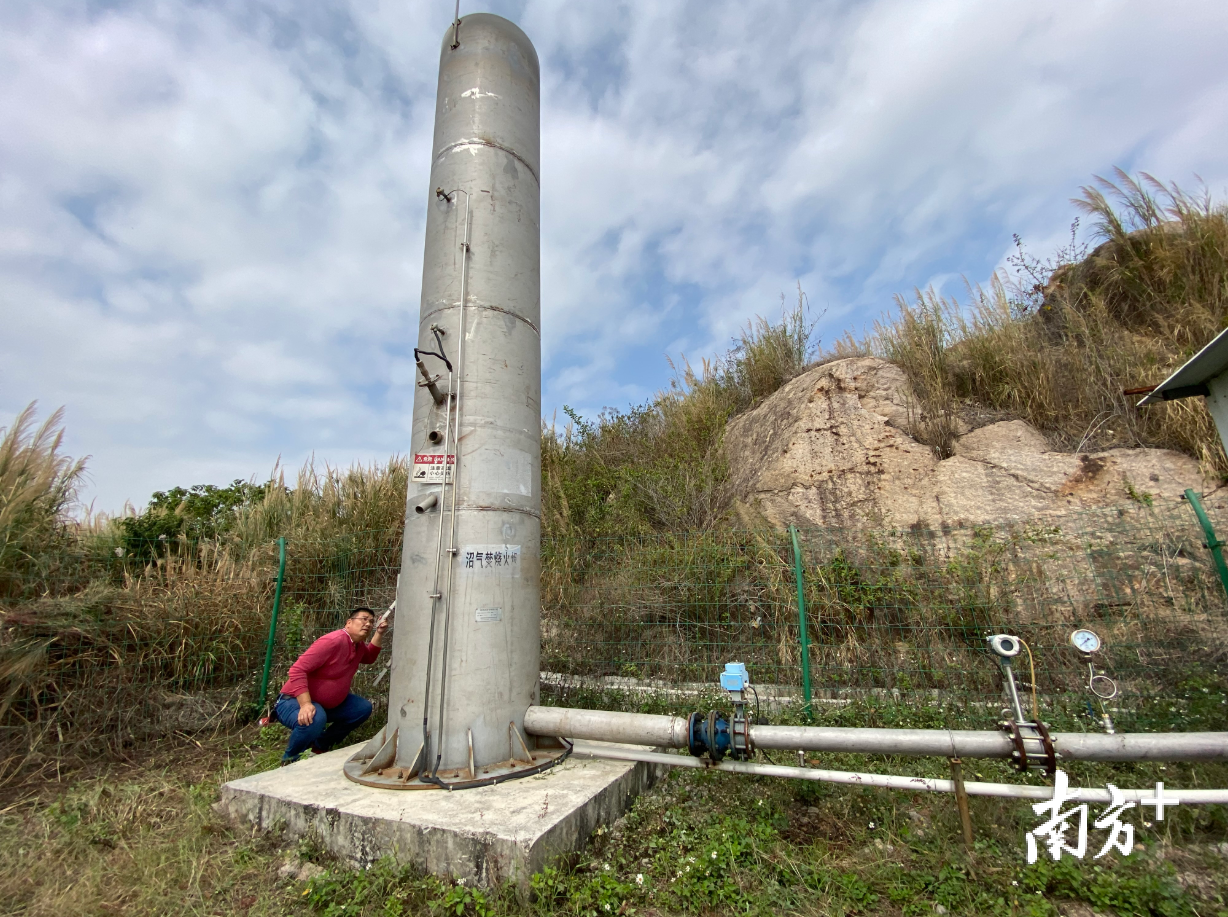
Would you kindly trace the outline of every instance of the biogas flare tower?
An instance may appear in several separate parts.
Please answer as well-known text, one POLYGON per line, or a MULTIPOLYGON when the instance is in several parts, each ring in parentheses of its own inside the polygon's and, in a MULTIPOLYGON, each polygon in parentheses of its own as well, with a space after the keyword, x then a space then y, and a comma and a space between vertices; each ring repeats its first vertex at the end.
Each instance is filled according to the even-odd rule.
MULTIPOLYGON (((469 15, 450 26, 441 52, 417 349, 418 381, 413 416, 413 463, 393 642, 388 723, 344 765, 345 776, 358 783, 401 790, 476 787, 545 770, 570 753, 599 759, 500 791, 406 794, 364 792, 340 777, 331 754, 225 784, 220 805, 235 818, 300 836, 310 832, 332 853, 360 865, 388 854, 435 872, 482 884, 513 878, 527 895, 530 875, 559 855, 578 849, 598 823, 621 815, 664 765, 855 785, 955 793, 970 845, 969 794, 1048 800, 1054 787, 964 782, 956 762, 949 780, 785 766, 752 760, 758 750, 1013 759, 1019 771, 1056 773, 1059 760, 1228 761, 1228 732, 1115 734, 1049 732, 1034 703, 1032 722, 1019 702, 1010 661, 1027 644, 1009 633, 989 637, 1013 703, 997 731, 774 726, 747 715, 750 674, 741 662, 727 662, 719 681, 733 707, 677 717, 537 706, 540 646, 539 69, 533 46, 516 26, 493 15, 469 15), (690 754, 660 754, 662 746, 690 754)), ((1228 801, 1228 789, 1167 790, 1159 783, 1154 790, 1081 790, 1081 799, 1116 800, 1162 807, 1228 801)), ((1070 640, 1088 659, 1090 692, 1102 699, 1091 659, 1100 639, 1082 628, 1070 640)))
POLYGON ((401 789, 482 785, 544 769, 559 759, 563 750, 540 748, 523 730, 524 713, 538 698, 540 642, 540 447, 539 64, 533 45, 516 25, 492 14, 472 14, 457 20, 447 31, 441 50, 425 240, 413 423, 413 471, 409 490, 394 636, 387 726, 344 768, 352 780, 401 789))

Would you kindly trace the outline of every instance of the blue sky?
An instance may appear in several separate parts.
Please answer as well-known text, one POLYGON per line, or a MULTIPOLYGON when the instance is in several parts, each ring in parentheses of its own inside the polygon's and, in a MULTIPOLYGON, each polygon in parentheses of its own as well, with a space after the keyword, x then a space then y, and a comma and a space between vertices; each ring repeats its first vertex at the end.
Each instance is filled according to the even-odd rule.
MULTIPOLYGON (((548 417, 566 403, 586 414, 645 400, 673 375, 665 356, 712 357, 753 314, 775 317, 801 281, 828 341, 873 321, 898 293, 934 284, 954 295, 1003 266, 1016 232, 1042 257, 1065 241, 1080 186, 1118 166, 1194 186, 1198 176, 1223 200, 1228 142, 1228 3, 980 2, 969 0, 618 2, 462 2, 462 12, 492 11, 516 21, 534 41, 542 62, 543 404, 548 417)), ((70 454, 91 456, 85 499, 110 512, 164 487, 265 476, 278 458, 293 467, 309 457, 342 465, 408 451, 412 373, 438 49, 453 2, 61 2, 8 0, 0 11, 0 426, 35 398, 44 412, 65 405, 70 454)))

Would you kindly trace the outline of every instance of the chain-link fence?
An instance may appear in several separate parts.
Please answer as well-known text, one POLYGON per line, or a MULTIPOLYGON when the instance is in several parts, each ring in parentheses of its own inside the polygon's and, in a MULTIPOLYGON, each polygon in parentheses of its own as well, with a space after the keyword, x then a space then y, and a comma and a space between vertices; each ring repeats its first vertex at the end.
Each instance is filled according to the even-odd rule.
MULTIPOLYGON (((552 539, 542 543, 542 655, 544 699, 577 685, 611 692, 697 691, 713 685, 724 662, 745 661, 765 700, 838 699, 867 696, 912 703, 997 700, 1002 684, 983 638, 998 631, 1016 634, 1028 642, 1041 694, 1086 693, 1087 663, 1067 642, 1074 627, 1089 627, 1105 642, 1095 661, 1119 684, 1119 705, 1171 691, 1192 673, 1222 672, 1228 653, 1228 602, 1204 532, 1188 503, 1139 505, 1020 523, 939 529, 819 529, 660 534, 606 539, 552 539)), ((384 609, 394 597, 400 562, 401 531, 360 532, 333 540, 287 540, 280 578, 278 544, 265 545, 236 559, 233 546, 176 542, 129 551, 106 544, 88 545, 44 571, 37 588, 5 599, 0 631, 0 733, 6 761, 75 746, 109 748, 170 731, 196 729, 240 711, 255 712, 267 677, 268 698, 275 698, 291 662, 317 637, 340 626, 355 605, 384 609), (269 625, 279 595, 276 627, 269 625)), ((386 657, 361 671, 354 689, 379 702, 387 688, 386 657)), ((1024 683, 1033 680, 1024 657, 1017 668, 1024 683)), ((1223 532, 1228 519, 1211 520, 1223 532)))
MULTIPOLYGON (((275 700, 294 660, 317 638, 343 626, 350 610, 360 605, 382 612, 394 601, 401 558, 402 530, 367 531, 336 540, 313 542, 289 542, 277 626, 273 634, 267 693, 269 700, 275 700)), ((360 667, 353 683, 353 690, 373 702, 373 719, 382 721, 386 712, 387 670, 391 654, 384 651, 373 665, 360 667)))

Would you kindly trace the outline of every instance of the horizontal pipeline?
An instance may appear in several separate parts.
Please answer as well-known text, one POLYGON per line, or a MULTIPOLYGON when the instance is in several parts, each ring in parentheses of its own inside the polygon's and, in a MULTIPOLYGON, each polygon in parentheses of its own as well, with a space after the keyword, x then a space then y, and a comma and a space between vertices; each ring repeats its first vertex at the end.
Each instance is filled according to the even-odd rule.
MULTIPOLYGON (((979 758, 1010 758, 1015 747, 1005 732, 916 729, 888 729, 751 725, 750 738, 754 748, 775 750, 979 758)), ((524 720, 526 731, 535 735, 672 748, 688 747, 687 719, 681 717, 533 706, 528 709, 524 720)), ((1190 761, 1228 759, 1228 732, 1202 732, 1194 733, 1117 734, 1053 733, 1052 738, 1058 757, 1068 760, 1101 761, 1190 761)))
MULTIPOLYGON (((572 752, 573 756, 591 757, 644 762, 675 767, 711 769, 734 773, 808 780, 858 786, 870 786, 911 791, 954 792, 954 780, 851 772, 723 760, 717 766, 689 755, 665 753, 577 741, 572 752)), ((1052 799, 1053 787, 977 782, 964 782, 965 791, 970 795, 1039 800, 1052 799)), ((1185 805, 1196 804, 1228 803, 1228 789, 1177 790, 1165 786, 1164 796, 1185 805)), ((1108 803, 1112 801, 1108 789, 1082 788, 1077 789, 1079 802, 1108 803)), ((1118 790, 1125 801, 1137 803, 1154 796, 1154 789, 1136 790, 1118 790)))

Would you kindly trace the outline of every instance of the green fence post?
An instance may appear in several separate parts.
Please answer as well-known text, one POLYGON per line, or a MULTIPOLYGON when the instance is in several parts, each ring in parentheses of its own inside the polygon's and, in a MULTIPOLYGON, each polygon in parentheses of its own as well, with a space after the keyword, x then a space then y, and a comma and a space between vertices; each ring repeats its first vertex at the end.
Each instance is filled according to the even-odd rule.
POLYGON ((263 708, 265 704, 272 663, 283 585, 286 560, 286 551, 285 538, 281 536, 278 540, 279 552, 279 565, 276 583, 272 615, 265 656, 258 708, 263 708))
POLYGON ((789 530, 792 540, 799 623, 799 636, 805 713, 808 719, 812 717, 812 696, 806 604, 804 594, 804 574, 802 556, 796 526, 790 525, 789 530))
POLYGON ((1205 546, 1210 549, 1222 585, 1228 595, 1228 565, 1225 561, 1221 548, 1225 543, 1218 540, 1212 525, 1207 515, 1197 492, 1192 489, 1187 489, 1183 494, 1192 507, 1204 532, 1206 540, 1205 546))

